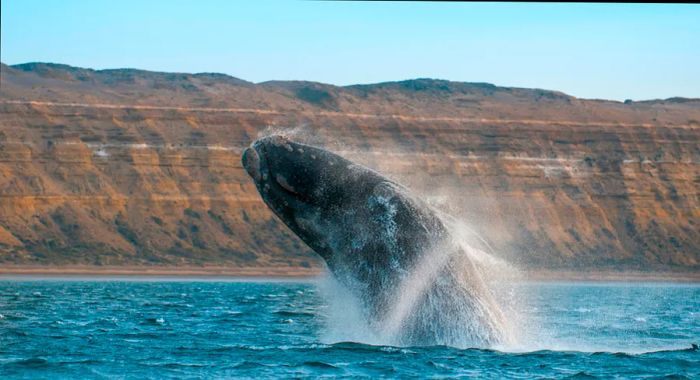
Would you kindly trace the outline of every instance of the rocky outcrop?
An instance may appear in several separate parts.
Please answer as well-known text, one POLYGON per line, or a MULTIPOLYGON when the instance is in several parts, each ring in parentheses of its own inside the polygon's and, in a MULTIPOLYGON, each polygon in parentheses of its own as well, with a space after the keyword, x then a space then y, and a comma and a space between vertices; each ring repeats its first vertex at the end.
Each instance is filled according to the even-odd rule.
POLYGON ((267 210, 240 164, 240 151, 258 136, 274 131, 292 134, 298 139, 327 147, 393 176, 481 233, 498 254, 525 267, 556 269, 614 269, 697 271, 700 264, 700 100, 676 98, 641 102, 619 102, 579 99, 557 92, 425 79, 345 87, 306 82, 270 82, 255 84, 220 74, 175 74, 128 70, 93 70, 46 63, 0 67, 0 262, 5 264, 170 265, 221 265, 247 267, 311 267, 321 265, 314 255, 267 210))

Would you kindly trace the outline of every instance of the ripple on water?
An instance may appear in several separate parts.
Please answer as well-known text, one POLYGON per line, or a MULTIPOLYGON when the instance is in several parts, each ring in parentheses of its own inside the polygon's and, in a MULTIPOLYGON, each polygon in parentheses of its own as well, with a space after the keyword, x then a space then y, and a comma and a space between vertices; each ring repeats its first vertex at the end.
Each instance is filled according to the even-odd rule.
POLYGON ((608 378, 616 376, 627 378, 700 378, 700 353, 691 347, 700 335, 700 286, 653 287, 654 300, 645 303, 648 287, 636 292, 633 286, 597 285, 589 291, 586 285, 533 285, 533 296, 523 308, 532 323, 525 327, 526 347, 516 352, 445 347, 399 347, 352 342, 321 342, 329 306, 312 284, 258 283, 228 283, 32 282, 0 281, 0 379, 115 377, 164 378, 291 377, 345 376, 350 377, 412 377, 565 378, 608 378))
POLYGON ((308 367, 325 370, 339 370, 339 367, 333 365, 325 362, 319 361, 306 361, 301 364, 301 366, 308 367))
POLYGON ((165 319, 161 317, 149 317, 151 318, 147 318, 144 320, 145 324, 156 325, 161 325, 165 324, 165 319))
POLYGON ((10 362, 5 365, 8 366, 13 366, 17 367, 30 368, 38 368, 42 367, 47 366, 49 362, 45 359, 40 357, 32 357, 30 358, 22 359, 10 362))

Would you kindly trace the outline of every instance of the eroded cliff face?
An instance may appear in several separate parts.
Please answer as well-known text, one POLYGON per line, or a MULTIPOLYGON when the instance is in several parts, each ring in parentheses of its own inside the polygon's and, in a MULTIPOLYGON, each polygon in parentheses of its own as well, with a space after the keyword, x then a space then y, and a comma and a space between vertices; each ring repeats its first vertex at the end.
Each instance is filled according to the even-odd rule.
POLYGON ((6 264, 174 265, 281 266, 300 267, 319 266, 321 262, 266 209, 240 163, 241 150, 257 138, 272 131, 290 133, 295 139, 326 147, 387 174, 425 196, 431 203, 459 217, 485 237, 497 254, 526 267, 556 269, 586 268, 595 269, 700 270, 700 101, 689 99, 623 103, 577 99, 557 92, 427 80, 344 87, 304 82, 270 82, 257 85, 219 74, 167 74, 128 70, 95 71, 57 65, 31 64, 2 68, 0 99, 0 262, 6 264))

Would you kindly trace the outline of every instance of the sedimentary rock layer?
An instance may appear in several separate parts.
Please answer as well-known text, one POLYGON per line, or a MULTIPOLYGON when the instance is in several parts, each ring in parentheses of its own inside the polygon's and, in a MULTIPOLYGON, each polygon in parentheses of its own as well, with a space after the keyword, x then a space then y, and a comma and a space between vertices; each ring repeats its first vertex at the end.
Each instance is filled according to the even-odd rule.
POLYGON ((304 82, 273 82, 254 84, 219 74, 169 74, 127 70, 96 71, 51 64, 29 64, 10 67, 2 65, 0 100, 0 262, 10 264, 181 265, 275 266, 310 267, 320 265, 314 255, 267 210, 240 164, 240 151, 256 138, 272 131, 290 133, 297 139, 331 149, 392 176, 483 235, 496 254, 526 267, 561 269, 698 270, 700 264, 700 100, 678 99, 626 103, 578 99, 556 92, 430 80, 422 80, 343 87, 304 82))

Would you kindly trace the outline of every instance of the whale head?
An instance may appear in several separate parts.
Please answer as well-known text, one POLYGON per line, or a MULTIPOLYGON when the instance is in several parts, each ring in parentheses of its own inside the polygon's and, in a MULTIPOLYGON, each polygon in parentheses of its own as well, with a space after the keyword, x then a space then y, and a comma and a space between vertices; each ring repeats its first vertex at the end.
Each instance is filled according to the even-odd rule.
POLYGON ((280 135, 274 135, 256 140, 243 154, 243 166, 253 179, 262 198, 267 205, 288 227, 325 260, 332 270, 340 265, 365 268, 365 276, 370 276, 373 271, 380 270, 385 274, 393 268, 397 270, 405 265, 401 262, 411 258, 416 241, 422 242, 428 240, 430 234, 440 230, 438 220, 430 213, 422 212, 426 208, 404 188, 373 170, 350 161, 327 150, 292 141, 280 135))

